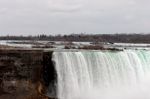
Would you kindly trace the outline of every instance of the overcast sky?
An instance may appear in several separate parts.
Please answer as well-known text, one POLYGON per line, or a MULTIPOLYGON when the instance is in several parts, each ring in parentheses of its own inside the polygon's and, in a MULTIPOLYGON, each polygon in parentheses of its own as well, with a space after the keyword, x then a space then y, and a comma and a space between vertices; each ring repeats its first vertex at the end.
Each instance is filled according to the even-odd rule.
POLYGON ((150 0, 0 0, 0 35, 34 35, 39 33, 56 34, 61 34, 78 33, 82 32, 91 33, 102 33, 131 32, 138 32, 136 33, 145 32, 150 32, 150 0))

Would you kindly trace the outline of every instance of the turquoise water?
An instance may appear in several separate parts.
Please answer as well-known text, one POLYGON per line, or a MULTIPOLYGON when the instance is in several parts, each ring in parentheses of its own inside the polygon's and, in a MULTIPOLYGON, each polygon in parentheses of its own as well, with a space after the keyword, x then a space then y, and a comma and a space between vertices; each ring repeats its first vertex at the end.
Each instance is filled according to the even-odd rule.
POLYGON ((65 52, 54 52, 53 55, 53 60, 55 63, 57 74, 58 76, 57 81, 58 79, 57 88, 58 98, 61 99, 134 99, 150 99, 150 95, 148 94, 150 87, 149 72, 150 74, 150 51, 146 50, 125 50, 123 51, 91 51, 65 52))

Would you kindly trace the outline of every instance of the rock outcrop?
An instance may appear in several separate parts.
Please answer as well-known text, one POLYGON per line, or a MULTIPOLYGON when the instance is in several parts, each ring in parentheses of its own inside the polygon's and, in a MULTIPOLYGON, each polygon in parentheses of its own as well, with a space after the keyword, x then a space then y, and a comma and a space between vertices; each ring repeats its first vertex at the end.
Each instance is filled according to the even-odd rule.
MULTIPOLYGON (((47 89, 49 85, 44 81, 46 81, 44 77, 44 72, 46 68, 50 69, 53 67, 45 67, 44 64, 43 58, 45 58, 44 54, 45 55, 43 50, 33 49, 0 49, 0 99, 51 99, 53 98, 48 98, 47 93, 47 89)), ((50 72, 52 71, 47 71, 50 72)), ((51 79, 50 77, 49 80, 51 79)))

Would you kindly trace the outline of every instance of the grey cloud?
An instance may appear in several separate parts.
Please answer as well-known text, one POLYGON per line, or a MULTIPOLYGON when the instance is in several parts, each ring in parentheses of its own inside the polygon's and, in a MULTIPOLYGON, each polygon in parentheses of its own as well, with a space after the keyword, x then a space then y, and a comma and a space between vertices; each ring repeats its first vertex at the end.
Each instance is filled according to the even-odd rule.
POLYGON ((38 33, 56 33, 54 34, 61 33, 71 33, 73 32, 78 33, 82 32, 93 33, 105 33, 128 32, 149 32, 149 19, 150 15, 149 12, 150 8, 149 5, 150 1, 148 0, 93 0, 0 0, 0 35, 4 35, 8 34, 13 35, 22 35, 20 34, 27 35, 32 34, 34 35, 38 33))

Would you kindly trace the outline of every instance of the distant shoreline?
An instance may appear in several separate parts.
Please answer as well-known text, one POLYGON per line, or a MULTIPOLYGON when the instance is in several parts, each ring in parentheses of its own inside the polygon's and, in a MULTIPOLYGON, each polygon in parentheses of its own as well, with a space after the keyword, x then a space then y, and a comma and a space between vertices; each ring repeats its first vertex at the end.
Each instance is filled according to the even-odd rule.
POLYGON ((74 42, 72 41, 79 42, 95 42, 93 43, 101 42, 118 43, 150 43, 150 34, 92 34, 94 35, 86 34, 78 34, 62 35, 57 35, 55 36, 51 35, 47 35, 41 34, 43 35, 31 36, 0 36, 0 40, 33 40, 38 41, 36 40, 43 41, 67 41, 74 42))

